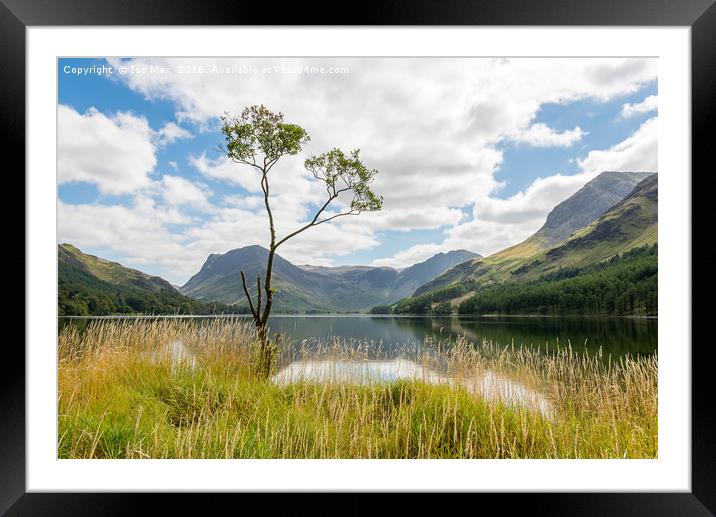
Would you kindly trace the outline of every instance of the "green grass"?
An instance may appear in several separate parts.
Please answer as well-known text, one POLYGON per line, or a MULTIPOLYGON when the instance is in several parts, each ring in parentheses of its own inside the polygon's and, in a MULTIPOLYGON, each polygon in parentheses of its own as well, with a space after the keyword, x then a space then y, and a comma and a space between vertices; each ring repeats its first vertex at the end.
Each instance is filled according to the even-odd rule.
MULTIPOLYGON (((625 358, 616 363, 564 349, 548 355, 533 349, 503 348, 485 343, 481 350, 464 341, 441 345, 441 363, 448 374, 461 379, 489 369, 543 392, 554 408, 552 416, 484 399, 462 387, 432 384, 419 380, 361 385, 334 382, 279 385, 255 377, 253 333, 246 323, 235 319, 221 319, 202 326, 176 320, 147 322, 96 322, 82 333, 70 326, 63 328, 59 341, 58 457, 63 458, 619 458, 652 458, 657 456, 657 358, 625 358), (187 357, 172 357, 165 345, 179 339, 194 355, 193 364, 187 357)), ((320 354, 356 359, 361 354, 340 343, 329 343, 320 354)), ((437 358, 431 353, 416 359, 437 368, 437 358)))

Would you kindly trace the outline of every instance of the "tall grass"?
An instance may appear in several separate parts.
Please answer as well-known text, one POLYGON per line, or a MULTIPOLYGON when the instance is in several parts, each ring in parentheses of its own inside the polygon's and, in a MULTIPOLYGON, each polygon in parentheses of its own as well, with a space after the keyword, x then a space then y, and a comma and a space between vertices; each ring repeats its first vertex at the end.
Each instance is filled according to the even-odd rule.
MULTIPOLYGON (((68 324, 59 335, 58 457, 63 458, 640 458, 657 456, 657 357, 625 357, 615 362, 597 354, 577 353, 569 347, 549 351, 484 342, 477 346, 462 339, 449 343, 427 343, 425 347, 398 351, 429 370, 456 382, 434 383, 424 378, 364 384, 334 381, 278 383, 255 376, 257 349, 253 330, 243 319, 219 318, 201 325, 179 320, 93 322, 83 333, 68 324), (465 381, 477 378, 489 371, 538 391, 550 403, 550 414, 482 396, 465 381)), ((312 359, 364 360, 389 355, 368 345, 334 340, 320 343, 310 342, 282 355, 280 366, 290 361, 312 359)))

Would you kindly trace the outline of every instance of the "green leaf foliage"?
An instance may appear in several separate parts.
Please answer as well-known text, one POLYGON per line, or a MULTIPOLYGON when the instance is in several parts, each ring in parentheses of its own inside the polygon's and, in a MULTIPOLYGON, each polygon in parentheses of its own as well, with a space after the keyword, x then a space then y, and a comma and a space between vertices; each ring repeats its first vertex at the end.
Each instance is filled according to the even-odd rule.
POLYGON ((304 164, 306 169, 312 173, 315 178, 324 182, 330 197, 336 197, 344 192, 353 191, 353 198, 350 204, 350 209, 355 212, 376 211, 382 209, 383 196, 378 196, 371 190, 370 184, 379 171, 369 169, 361 162, 359 157, 360 149, 355 149, 349 154, 345 154, 341 149, 335 148, 327 152, 307 159, 304 164))
POLYGON ((238 118, 232 117, 227 114, 221 117, 222 125, 222 132, 226 141, 225 151, 228 157, 238 162, 256 165, 259 153, 264 155, 265 159, 264 167, 267 163, 274 162, 284 155, 294 155, 302 151, 302 145, 308 142, 310 138, 306 131, 300 126, 283 122, 283 113, 274 113, 262 105, 246 107, 238 118))

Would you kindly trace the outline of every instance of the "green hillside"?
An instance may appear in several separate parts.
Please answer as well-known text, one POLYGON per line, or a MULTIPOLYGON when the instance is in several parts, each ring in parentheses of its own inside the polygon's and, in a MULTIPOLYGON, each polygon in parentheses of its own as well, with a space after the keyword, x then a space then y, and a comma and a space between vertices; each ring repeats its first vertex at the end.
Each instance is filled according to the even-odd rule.
POLYGON ((588 225, 627 196, 642 181, 653 174, 648 172, 630 172, 608 171, 600 174, 586 184, 572 196, 560 203, 549 213, 543 226, 535 233, 534 238, 546 247, 552 246, 561 242, 569 237, 574 232, 588 225))
MULTIPOLYGON (((566 200, 558 204, 548 215, 544 225, 534 234, 524 241, 487 257, 474 260, 451 269, 415 290, 414 297, 455 284, 475 282, 480 285, 489 285, 496 282, 503 282, 514 278, 512 273, 527 268, 540 254, 549 250, 587 227, 632 193, 637 186, 649 178, 653 179, 655 189, 657 175, 640 172, 636 173, 607 171, 601 174, 586 184, 577 192, 566 200)), ((533 271, 538 274, 547 270, 551 264, 557 266, 559 261, 543 261, 544 268, 533 271)), ((629 249, 627 246, 608 251, 602 258, 618 253, 622 249, 629 249)), ((640 244, 656 242, 655 238, 646 240, 640 244)), ((569 262, 569 258, 563 262, 569 262)))
POLYGON ((462 314, 523 314, 636 315, 651 316, 658 314, 658 261, 657 244, 632 249, 605 261, 584 267, 565 268, 526 282, 512 282, 477 290, 472 296, 460 303, 458 312, 462 314))
POLYGON ((510 271, 510 276, 523 279, 550 272, 566 267, 581 267, 599 262, 638 246, 657 243, 658 215, 658 176, 655 174, 640 182, 629 195, 587 226, 575 232, 567 239, 548 250, 533 255, 520 267, 510 271))
POLYGON ((145 314, 206 314, 231 311, 231 307, 221 304, 206 304, 187 297, 178 292, 170 283, 160 277, 148 275, 140 271, 124 267, 120 264, 84 253, 70 244, 60 244, 58 248, 58 315, 103 315, 140 313, 145 314))
POLYGON ((449 312, 463 302, 474 292, 492 288, 513 288, 517 283, 535 281, 547 274, 558 272, 566 268, 582 268, 599 263, 635 248, 656 243, 658 231, 658 174, 653 174, 638 183, 628 195, 584 227, 571 233, 568 238, 551 247, 545 247, 542 230, 521 243, 485 258, 471 261, 453 268, 417 290, 413 297, 404 299, 395 304, 393 311, 399 313, 449 312))

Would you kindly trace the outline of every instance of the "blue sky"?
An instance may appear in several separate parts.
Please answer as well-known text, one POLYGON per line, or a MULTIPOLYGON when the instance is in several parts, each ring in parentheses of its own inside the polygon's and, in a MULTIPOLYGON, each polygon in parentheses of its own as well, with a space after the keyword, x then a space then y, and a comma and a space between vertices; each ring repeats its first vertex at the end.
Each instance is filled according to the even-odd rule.
POLYGON ((578 144, 568 148, 535 148, 525 144, 507 142, 500 147, 504 152, 504 162, 497 174, 497 178, 507 182, 506 187, 495 194, 499 197, 509 197, 526 188, 537 178, 550 176, 558 172, 565 174, 576 174, 580 170, 576 160, 588 154, 590 150, 606 149, 624 140, 634 133, 644 121, 654 115, 653 111, 626 118, 620 118, 622 106, 626 103, 637 104, 648 96, 657 94, 657 81, 652 81, 634 93, 620 96, 608 102, 599 102, 593 99, 588 99, 567 104, 546 104, 541 107, 535 120, 536 123, 542 122, 559 131, 563 131, 579 126, 587 133, 578 144))
MULTIPOLYGON (((200 267, 207 255, 254 243, 266 245, 268 233, 250 173, 227 161, 216 147, 222 142, 217 116, 227 110, 237 113, 245 105, 264 103, 309 130, 312 140, 304 155, 334 147, 359 148, 365 164, 380 171, 374 187, 386 198, 381 212, 344 218, 304 233, 278 252, 295 263, 368 264, 404 267, 439 252, 462 247, 485 255, 520 241, 539 228, 549 210, 602 170, 656 170, 656 63, 651 60, 511 60, 502 64, 489 60, 405 60, 355 59, 339 61, 349 72, 337 74, 284 73, 265 75, 177 73, 195 66, 227 65, 226 60, 144 60, 62 59, 58 63, 58 147, 59 242, 71 242, 82 249, 182 284, 200 267), (171 68, 172 73, 119 74, 118 66, 160 65, 171 68), (92 66, 112 66, 112 73, 95 74, 92 66)), ((272 182, 281 230, 287 231, 306 221, 321 201, 320 190, 301 169, 302 157, 288 157, 272 182)), ((238 63, 274 67, 277 60, 243 60, 238 63)), ((279 64, 299 64, 290 59, 279 64)))

